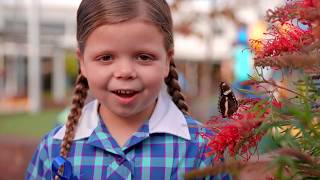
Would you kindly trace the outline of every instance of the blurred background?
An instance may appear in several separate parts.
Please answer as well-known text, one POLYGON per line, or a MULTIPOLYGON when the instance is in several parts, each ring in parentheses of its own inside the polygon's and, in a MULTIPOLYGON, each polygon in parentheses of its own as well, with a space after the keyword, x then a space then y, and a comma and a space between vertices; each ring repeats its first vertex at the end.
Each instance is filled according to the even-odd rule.
MULTIPOLYGON (((42 136, 56 125, 64 121, 67 113, 66 107, 70 104, 73 84, 78 71, 78 66, 75 54, 76 42, 76 10, 81 0, 0 0, 0 147, 1 151, 0 156, 0 179, 22 179, 28 162, 42 136)), ((247 75, 252 73, 252 56, 248 44, 248 39, 260 39, 268 26, 264 19, 267 10, 286 2, 283 0, 168 0, 171 6, 174 21, 175 41, 175 59, 180 75, 179 80, 190 107, 193 117, 204 122, 214 115, 218 114, 217 106, 220 81, 225 81, 235 89, 240 87, 239 82, 248 79, 247 75)), ((237 92, 238 97, 243 96, 237 92)))

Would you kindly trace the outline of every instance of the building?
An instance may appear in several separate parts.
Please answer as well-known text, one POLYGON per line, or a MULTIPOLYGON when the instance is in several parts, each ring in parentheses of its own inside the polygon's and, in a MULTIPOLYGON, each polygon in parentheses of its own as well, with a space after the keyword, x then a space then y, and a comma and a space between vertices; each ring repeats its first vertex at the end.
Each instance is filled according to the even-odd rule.
MULTIPOLYGON (((43 105, 43 90, 49 90, 52 98, 52 102, 59 103, 65 102, 67 90, 67 80, 66 63, 68 54, 73 53, 76 47, 75 35, 76 31, 76 10, 81 0, 0 0, 0 111, 14 110, 27 110, 33 112, 39 111, 43 105)), ((216 84, 213 75, 215 65, 219 66, 222 61, 233 59, 230 53, 237 31, 237 20, 248 24, 253 23, 263 17, 265 10, 277 4, 277 0, 262 0, 258 3, 254 0, 242 1, 238 0, 228 1, 219 0, 187 1, 178 1, 170 0, 171 5, 177 2, 179 7, 173 10, 174 21, 177 27, 185 27, 187 22, 192 30, 189 34, 176 27, 175 38, 175 55, 178 66, 188 82, 188 94, 193 97, 213 95, 216 84), (225 10, 233 11, 233 16, 229 17, 225 10), (223 12, 219 14, 214 12, 223 12)))

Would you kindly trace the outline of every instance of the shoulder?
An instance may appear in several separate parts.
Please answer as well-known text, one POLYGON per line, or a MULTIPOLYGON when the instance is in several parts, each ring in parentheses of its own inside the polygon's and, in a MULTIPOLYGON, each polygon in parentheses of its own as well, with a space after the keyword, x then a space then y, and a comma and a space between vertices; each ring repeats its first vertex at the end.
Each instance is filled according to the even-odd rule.
POLYGON ((209 139, 207 138, 214 134, 213 133, 200 122, 196 120, 190 116, 185 116, 188 126, 191 139, 190 143, 192 146, 197 155, 195 156, 197 157, 195 161, 194 168, 202 168, 210 166, 212 164, 213 156, 207 156, 209 151, 208 143, 209 139))
POLYGON ((54 128, 46 134, 44 135, 39 144, 38 147, 37 151, 46 151, 47 155, 50 156, 51 156, 53 152, 55 152, 55 150, 53 149, 59 149, 61 141, 61 140, 54 139, 54 135, 60 130, 62 126, 61 125, 54 128))
POLYGON ((45 135, 43 136, 42 141, 53 141, 55 140, 54 137, 57 132, 64 126, 62 125, 58 125, 58 126, 54 128, 45 135))
POLYGON ((53 157, 58 155, 59 153, 61 141, 53 138, 56 133, 61 127, 62 126, 58 126, 53 129, 45 135, 44 135, 39 144, 34 155, 35 157, 33 158, 39 159, 45 161, 50 159, 53 157))
POLYGON ((53 139, 54 134, 62 127, 56 127, 44 136, 40 142, 35 152, 32 157, 31 161, 29 163, 26 173, 26 179, 40 179, 44 178, 46 179, 50 179, 51 175, 50 176, 51 165, 51 161, 53 156, 57 156, 59 152, 59 150, 60 142, 56 140, 53 139))
POLYGON ((197 141, 202 144, 203 143, 207 143, 207 140, 206 135, 211 135, 213 134, 212 131, 211 131, 205 127, 202 123, 195 119, 190 116, 188 116, 186 115, 185 117, 188 127, 191 139, 191 141, 197 141))

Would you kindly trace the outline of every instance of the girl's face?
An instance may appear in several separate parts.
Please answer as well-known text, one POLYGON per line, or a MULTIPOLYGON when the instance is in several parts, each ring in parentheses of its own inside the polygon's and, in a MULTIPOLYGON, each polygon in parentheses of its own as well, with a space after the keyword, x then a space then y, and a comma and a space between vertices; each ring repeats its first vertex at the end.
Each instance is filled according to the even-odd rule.
POLYGON ((101 104, 100 110, 109 115, 128 119, 134 117, 145 114, 145 116, 150 115, 154 107, 156 99, 164 83, 164 78, 169 74, 169 64, 174 51, 165 51, 163 36, 157 27, 145 21, 132 20, 124 23, 103 25, 94 30, 89 36, 86 42, 86 46, 83 53, 78 50, 77 54, 80 61, 80 66, 82 74, 87 78, 90 89, 94 97, 98 99, 101 104))

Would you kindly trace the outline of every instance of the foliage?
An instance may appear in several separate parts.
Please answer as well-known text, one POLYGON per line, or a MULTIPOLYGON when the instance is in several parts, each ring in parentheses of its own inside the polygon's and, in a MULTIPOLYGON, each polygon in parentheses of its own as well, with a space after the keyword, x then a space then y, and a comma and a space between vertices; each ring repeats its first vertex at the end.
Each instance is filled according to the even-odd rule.
POLYGON ((39 139, 43 136, 51 129, 57 124, 57 116, 61 110, 62 109, 53 109, 51 110, 47 110, 36 114, 32 114, 24 113, 14 114, 0 115, 0 136, 22 137, 35 138, 39 139))
POLYGON ((271 168, 273 175, 276 179, 308 179, 320 179, 320 71, 320 5, 320 0, 298 0, 288 2, 283 6, 267 12, 267 20, 271 25, 264 39, 250 41, 252 49, 255 55, 254 61, 255 65, 255 74, 251 76, 249 81, 243 82, 243 85, 250 85, 254 91, 244 91, 248 93, 252 93, 261 98, 241 100, 239 111, 227 119, 220 117, 212 117, 207 126, 217 133, 209 138, 209 155, 214 155, 217 163, 222 157, 226 157, 225 166, 218 171, 214 166, 204 171, 198 170, 196 176, 219 173, 217 172, 228 171, 235 175, 251 162, 249 158, 253 155, 257 156, 256 148, 262 136, 270 136, 277 148, 268 154, 274 154, 267 159, 271 168), (266 77, 261 68, 268 68, 274 72, 279 72, 283 75, 280 80, 266 77), (229 163, 234 161, 240 163, 229 163))
POLYGON ((65 60, 66 72, 68 76, 69 77, 71 82, 68 83, 73 84, 75 81, 76 77, 78 73, 78 63, 76 59, 75 53, 73 52, 67 52, 66 55, 65 60))

